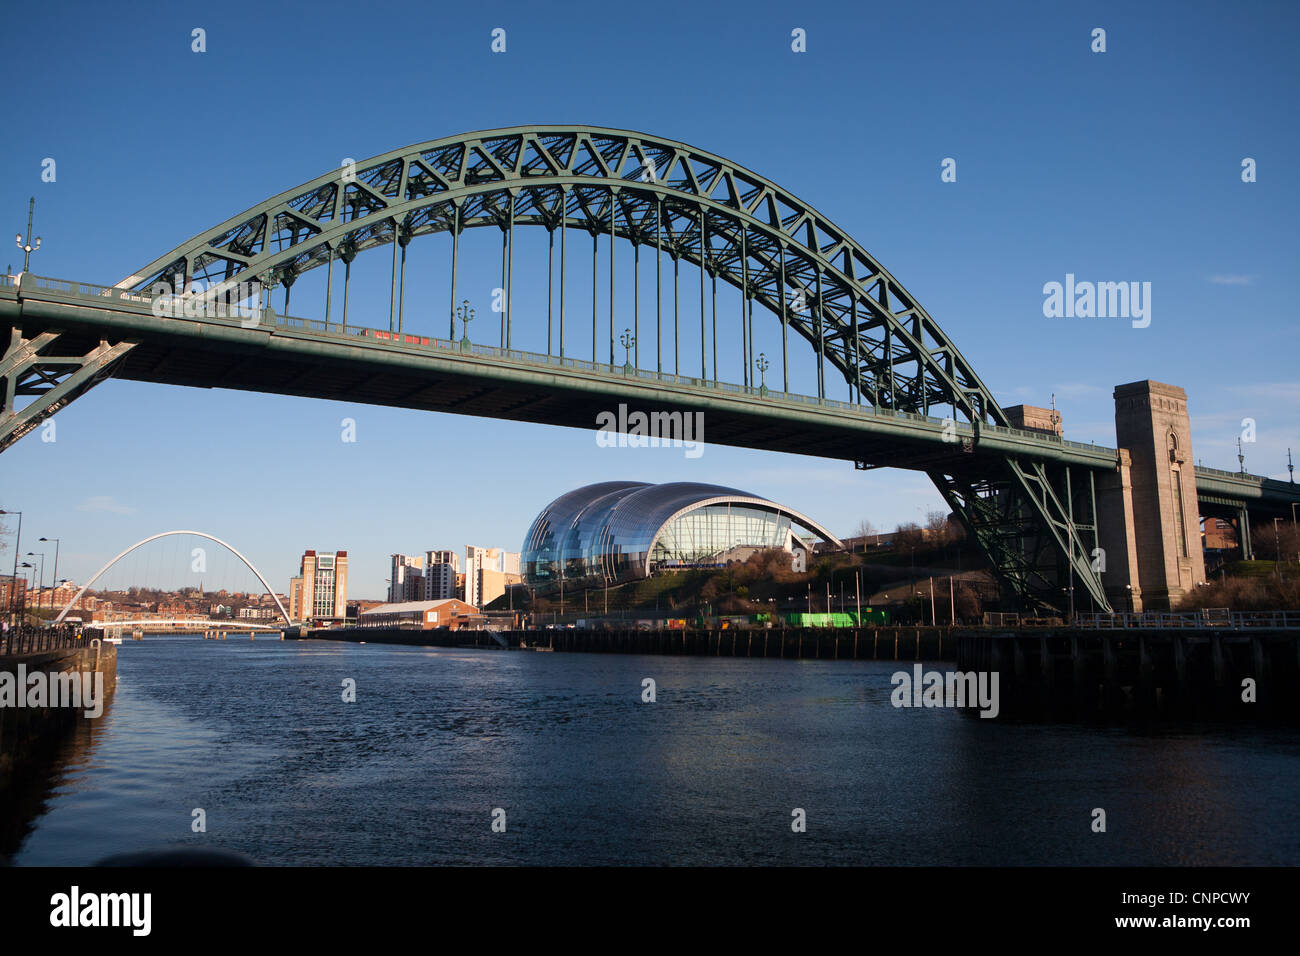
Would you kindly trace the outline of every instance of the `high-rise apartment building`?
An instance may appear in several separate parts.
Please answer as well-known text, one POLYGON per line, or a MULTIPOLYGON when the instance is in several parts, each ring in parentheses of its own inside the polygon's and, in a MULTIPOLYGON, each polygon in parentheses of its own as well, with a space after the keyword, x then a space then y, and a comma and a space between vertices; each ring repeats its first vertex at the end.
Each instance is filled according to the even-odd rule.
POLYGON ((299 576, 291 580, 289 592, 290 604, 289 609, 290 617, 297 622, 323 619, 344 619, 346 614, 347 568, 347 551, 327 553, 309 550, 302 555, 299 576))
POLYGON ((510 574, 486 568, 482 568, 473 574, 474 584, 474 592, 485 607, 498 598, 505 594, 508 588, 521 582, 521 576, 517 574, 510 574))
POLYGON ((438 564, 446 564, 451 566, 456 573, 460 573, 460 558, 457 552, 449 550, 431 550, 425 552, 425 568, 438 564))
POLYGON ((457 574, 454 566, 448 563, 435 563, 425 569, 423 582, 424 586, 423 601, 455 599, 456 595, 456 582, 457 574))
POLYGON ((466 545, 465 587, 466 591, 465 601, 476 607, 483 607, 480 572, 484 570, 494 571, 500 569, 501 552, 499 548, 486 548, 466 545))
POLYGON ((423 559, 417 556, 394 554, 391 557, 391 569, 388 596, 389 603, 397 603, 409 601, 422 600, 424 588, 422 579, 423 559))
POLYGON ((504 593, 506 585, 521 581, 521 556, 519 552, 510 552, 497 548, 466 546, 466 569, 465 574, 466 602, 479 608, 504 593))

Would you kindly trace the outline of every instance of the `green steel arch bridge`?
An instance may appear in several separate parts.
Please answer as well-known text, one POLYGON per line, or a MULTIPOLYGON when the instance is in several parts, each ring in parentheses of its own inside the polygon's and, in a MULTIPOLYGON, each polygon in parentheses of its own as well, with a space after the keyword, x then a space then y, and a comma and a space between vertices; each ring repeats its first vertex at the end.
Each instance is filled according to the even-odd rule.
MULTIPOLYGON (((1117 450, 1012 427, 993 393, 919 302, 853 238, 791 192, 735 163, 679 142, 629 131, 579 126, 539 126, 494 130, 430 141, 340 168, 266 200, 195 236, 111 287, 23 274, 0 279, 0 315, 11 329, 1 364, 0 452, 106 377, 201 387, 232 388, 589 428, 597 411, 626 402, 647 413, 704 412, 710 442, 853 461, 859 468, 898 467, 926 472, 987 555, 1009 593, 1026 609, 1060 609, 1078 588, 1084 608, 1110 609, 1093 556, 1098 543, 1096 476, 1116 468, 1117 450), (496 346, 455 337, 462 234, 475 227, 495 227, 501 234, 501 308, 496 346), (406 326, 406 254, 412 239, 445 232, 450 238, 447 338, 412 333, 406 326), (392 260, 387 329, 369 328, 350 322, 351 265, 361 253, 387 250, 392 260), (513 311, 516 230, 537 226, 547 232, 547 310, 513 311), (291 315, 293 282, 311 269, 327 269, 326 296, 315 319, 291 315), (677 343, 697 330, 682 327, 679 306, 698 296, 699 367, 681 368, 677 343), (739 331, 718 336, 718 282, 740 293, 739 331), (791 353, 815 358, 816 394, 794 394, 790 388, 791 353), (546 353, 515 349, 515 328, 546 320, 546 353), (761 322, 780 329, 780 355, 755 354, 755 305, 761 322), (616 262, 631 255, 636 279, 631 304, 616 297, 616 262), (654 309, 643 306, 641 258, 654 261, 654 309), (591 320, 590 353, 576 354, 574 333, 591 320), (591 283, 588 315, 585 264, 580 288, 571 278, 589 252, 591 283), (655 355, 642 354, 637 339, 654 322, 655 355), (828 398, 827 378, 847 384, 848 401, 828 398), (624 363, 616 363, 616 329, 628 328, 624 363), (719 376, 719 355, 728 369, 740 365, 739 382, 719 376), (597 288, 608 281, 606 314, 597 309, 597 288), (269 306, 275 288, 285 290, 280 314, 269 306), (671 372, 662 329, 671 321, 671 372), (682 263, 698 272, 698 283, 680 278, 682 263), (337 271, 343 272, 342 303, 334 295, 337 271), (602 245, 609 276, 597 268, 602 245)), ((1296 487, 1257 476, 1197 468, 1197 489, 1210 504, 1230 509, 1250 504, 1287 514, 1296 487)))

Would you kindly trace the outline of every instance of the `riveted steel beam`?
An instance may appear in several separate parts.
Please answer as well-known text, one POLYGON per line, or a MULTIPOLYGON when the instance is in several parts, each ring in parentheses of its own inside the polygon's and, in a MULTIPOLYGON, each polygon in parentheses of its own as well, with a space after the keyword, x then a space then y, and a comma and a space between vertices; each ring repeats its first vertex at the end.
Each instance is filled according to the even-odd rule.
POLYGON ((61 355, 51 351, 62 333, 48 329, 30 339, 24 338, 20 327, 10 327, 6 351, 0 361, 0 388, 3 394, 3 405, 0 409, 0 453, 109 375, 120 360, 134 346, 129 341, 110 345, 106 340, 82 355, 61 355), (32 400, 20 409, 17 405, 18 396, 31 396, 32 400))

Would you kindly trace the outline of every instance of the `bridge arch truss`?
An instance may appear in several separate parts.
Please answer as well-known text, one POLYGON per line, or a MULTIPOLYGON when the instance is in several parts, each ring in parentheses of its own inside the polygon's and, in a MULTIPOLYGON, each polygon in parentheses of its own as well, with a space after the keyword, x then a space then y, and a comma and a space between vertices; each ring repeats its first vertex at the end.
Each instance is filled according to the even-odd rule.
MULTIPOLYGON (((419 236, 448 233, 452 241, 448 336, 454 339, 459 239, 467 228, 496 227, 502 235, 501 345, 511 348, 514 230, 540 226, 549 232, 549 256, 559 244, 558 355, 566 356, 566 264, 570 245, 583 234, 591 236, 593 298, 597 251, 603 237, 608 244, 609 278, 608 353, 592 307, 592 361, 615 361, 615 238, 632 244, 639 278, 641 250, 654 251, 657 272, 665 255, 674 267, 682 261, 699 268, 700 376, 718 378, 716 282, 739 289, 743 311, 738 346, 744 361, 743 385, 753 386, 758 359, 752 343, 755 303, 781 323, 781 376, 788 392, 790 336, 816 353, 817 398, 825 398, 827 373, 844 378, 854 403, 925 415, 947 415, 975 426, 1010 424, 994 396, 952 341, 912 295, 866 250, 820 212, 773 182, 731 161, 683 143, 630 131, 584 126, 534 126, 485 131, 429 141, 342 167, 258 204, 185 242, 118 283, 123 290, 218 288, 255 280, 266 288, 285 287, 285 310, 294 281, 309 269, 327 268, 326 325, 330 320, 334 268, 344 268, 344 325, 352 261, 363 251, 392 247, 391 331, 403 331, 406 247, 419 236), (706 326, 706 275, 714 303, 711 351, 706 326)), ((863 460, 863 467, 898 465, 926 471, 993 562, 1004 584, 1023 607, 1062 609, 1077 580, 1086 604, 1110 609, 1092 558, 1097 542, 1095 495, 1076 494, 1092 473, 1040 460, 965 456, 958 453, 917 460, 863 460)), ((548 280, 547 339, 550 352, 555 320, 548 280)), ((632 309, 639 340, 640 296, 632 309)))

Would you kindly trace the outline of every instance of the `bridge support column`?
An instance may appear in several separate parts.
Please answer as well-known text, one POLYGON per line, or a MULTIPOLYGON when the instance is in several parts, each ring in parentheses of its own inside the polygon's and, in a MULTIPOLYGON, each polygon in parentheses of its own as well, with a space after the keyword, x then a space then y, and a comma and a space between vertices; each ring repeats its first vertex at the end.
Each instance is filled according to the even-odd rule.
POLYGON ((1115 471, 1099 475, 1096 483, 1098 512, 1097 516, 1102 578, 1111 607, 1120 612, 1142 612, 1142 593, 1137 574, 1137 546, 1134 527, 1131 464, 1131 454, 1125 449, 1118 449, 1115 471))
POLYGON ((1242 560, 1251 560, 1253 556, 1253 545, 1251 540, 1249 510, 1244 506, 1239 510, 1238 525, 1238 534, 1242 560))
POLYGON ((1186 394, 1183 388, 1147 380, 1117 386, 1114 391, 1117 443, 1131 455, 1132 493, 1132 531, 1137 553, 1137 574, 1148 609, 1165 610, 1175 608, 1183 596, 1205 580, 1204 562, 1199 533, 1199 513, 1186 394))

